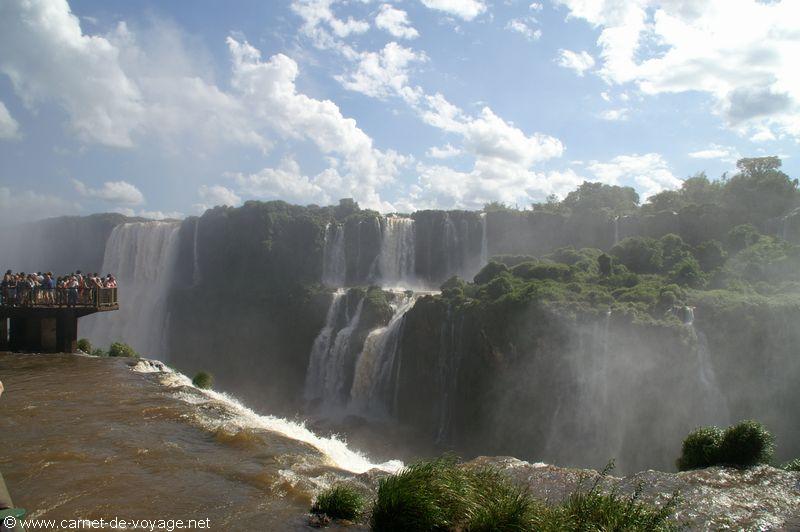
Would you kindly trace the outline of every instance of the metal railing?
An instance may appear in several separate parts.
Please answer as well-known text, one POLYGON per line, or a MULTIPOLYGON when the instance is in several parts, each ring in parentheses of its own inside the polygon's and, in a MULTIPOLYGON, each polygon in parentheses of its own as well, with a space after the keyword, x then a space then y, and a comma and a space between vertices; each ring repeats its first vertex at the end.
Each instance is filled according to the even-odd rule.
POLYGON ((11 288, 5 288, 0 291, 0 306, 7 307, 32 308, 83 307, 100 308, 118 305, 117 288, 63 288, 47 289, 39 287, 27 288, 18 286, 11 288))

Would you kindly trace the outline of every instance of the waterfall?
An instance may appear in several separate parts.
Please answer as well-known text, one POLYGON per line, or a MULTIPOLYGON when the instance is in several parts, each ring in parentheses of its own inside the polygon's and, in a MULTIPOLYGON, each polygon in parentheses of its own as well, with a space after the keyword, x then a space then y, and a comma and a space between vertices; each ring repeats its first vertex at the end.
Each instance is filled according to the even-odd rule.
POLYGON ((328 223, 325 229, 323 253, 323 276, 322 280, 325 285, 332 287, 340 287, 345 285, 346 275, 345 245, 345 231, 342 225, 328 223))
POLYGON ((195 222, 193 240, 193 274, 192 276, 193 286, 198 286, 201 280, 199 263, 198 244, 198 239, 200 218, 198 217, 195 222))
POLYGON ((448 307, 446 318, 442 325, 440 333, 440 347, 438 359, 439 387, 441 391, 441 398, 439 406, 439 421, 436 439, 437 444, 447 443, 452 435, 452 414, 456 407, 459 374, 463 355, 463 347, 462 343, 464 318, 462 312, 457 319, 450 305, 448 307))
POLYGON ((619 242, 619 224, 620 218, 619 216, 615 216, 613 220, 613 245, 617 245, 619 242))
POLYGON ((480 214, 481 222, 481 228, 482 234, 481 243, 480 268, 482 268, 488 264, 489 260, 488 243, 487 220, 487 214, 484 212, 480 214))
POLYGON ((415 232, 413 219, 396 216, 388 216, 383 227, 381 246, 377 262, 378 273, 371 276, 377 279, 381 286, 410 286, 414 284, 413 280, 415 269, 415 232))
POLYGON ((725 424, 729 421, 729 411, 725 399, 720 390, 712 362, 706 335, 694 325, 694 311, 692 307, 686 306, 684 310, 684 321, 685 325, 692 328, 697 339, 696 351, 698 380, 701 387, 703 408, 701 412, 706 418, 704 423, 725 424))
POLYGON ((398 294, 399 300, 392 304, 394 313, 388 324, 369 333, 357 362, 350 397, 350 406, 355 411, 383 416, 393 413, 392 407, 399 375, 399 365, 398 353, 404 325, 406 312, 412 308, 417 298, 417 295, 398 294))
POLYGON ((175 271, 180 222, 151 222, 125 223, 113 229, 106 244, 102 274, 111 273, 117 277, 120 310, 110 313, 102 313, 84 318, 80 323, 83 333, 96 346, 107 348, 112 342, 121 341, 130 345, 138 352, 150 356, 167 357, 167 302, 175 271))
POLYGON ((351 349, 351 337, 358 327, 364 298, 360 298, 355 312, 351 315, 349 311, 348 298, 342 289, 335 293, 327 314, 325 325, 318 335, 313 344, 305 380, 305 400, 310 401, 322 399, 326 405, 337 405, 347 396, 348 368, 347 360, 351 349))

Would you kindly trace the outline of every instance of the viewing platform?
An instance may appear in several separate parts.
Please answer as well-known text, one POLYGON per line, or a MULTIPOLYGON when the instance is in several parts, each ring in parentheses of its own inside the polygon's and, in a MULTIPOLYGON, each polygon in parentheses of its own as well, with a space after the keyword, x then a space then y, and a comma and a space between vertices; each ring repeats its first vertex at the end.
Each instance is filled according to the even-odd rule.
POLYGON ((5 297, 0 305, 0 351, 37 352, 64 352, 69 353, 77 351, 78 329, 78 318, 96 313, 118 310, 117 288, 95 288, 86 290, 77 297, 73 297, 74 304, 63 303, 71 300, 66 288, 57 290, 52 303, 41 300, 18 302, 5 297))

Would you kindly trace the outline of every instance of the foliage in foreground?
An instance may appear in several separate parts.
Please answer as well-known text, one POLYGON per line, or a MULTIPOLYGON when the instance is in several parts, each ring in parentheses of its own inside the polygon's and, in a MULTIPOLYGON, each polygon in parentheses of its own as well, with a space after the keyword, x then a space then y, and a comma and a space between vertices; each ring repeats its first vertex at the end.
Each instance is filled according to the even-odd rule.
POLYGON ((720 465, 740 467, 749 467, 759 464, 770 463, 774 450, 774 437, 765 427, 756 421, 746 420, 727 428, 724 432, 719 427, 702 427, 690 433, 683 442, 681 455, 676 464, 680 471, 720 465))
POLYGON ((82 338, 77 341, 77 348, 81 351, 85 353, 90 354, 93 352, 93 348, 89 340, 85 338, 82 338))
POLYGON ((121 342, 115 342, 110 345, 108 352, 108 356, 113 357, 129 357, 138 358, 139 354, 129 345, 121 342))
POLYGON ((793 460, 785 463, 780 467, 786 471, 795 472, 800 472, 800 457, 793 460))
POLYGON ((211 374, 204 371, 199 371, 192 380, 192 384, 198 388, 204 389, 208 389, 212 388, 213 384, 213 377, 211 374))
POLYGON ((674 508, 676 496, 660 509, 639 500, 639 491, 629 496, 622 496, 615 492, 603 493, 599 487, 600 476, 588 492, 579 487, 569 498, 559 505, 550 506, 532 497, 528 491, 515 485, 501 470, 489 467, 473 468, 459 464, 452 458, 446 457, 435 460, 419 462, 381 480, 371 517, 372 529, 378 531, 423 530, 507 531, 607 530, 646 531, 670 530, 671 526, 667 521, 674 508))
POLYGON ((354 488, 345 484, 339 484, 323 491, 318 495, 310 511, 315 514, 323 514, 333 519, 339 519, 356 520, 362 514, 365 503, 364 497, 354 488))

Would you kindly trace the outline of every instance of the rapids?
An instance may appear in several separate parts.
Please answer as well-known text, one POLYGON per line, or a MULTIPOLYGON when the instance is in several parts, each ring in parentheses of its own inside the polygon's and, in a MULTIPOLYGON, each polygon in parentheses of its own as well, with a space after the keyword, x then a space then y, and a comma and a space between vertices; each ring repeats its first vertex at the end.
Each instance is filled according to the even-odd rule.
POLYGON ((31 518, 63 519, 84 518, 169 519, 210 518, 213 530, 305 530, 306 513, 315 492, 333 482, 376 468, 392 472, 402 465, 398 462, 376 465, 338 439, 318 437, 301 423, 257 414, 226 394, 196 389, 185 376, 144 360, 133 367, 130 360, 67 355, 0 355, 0 377, 6 388, 0 400, 0 428, 5 440, 0 467, 16 504, 27 509, 31 518))

